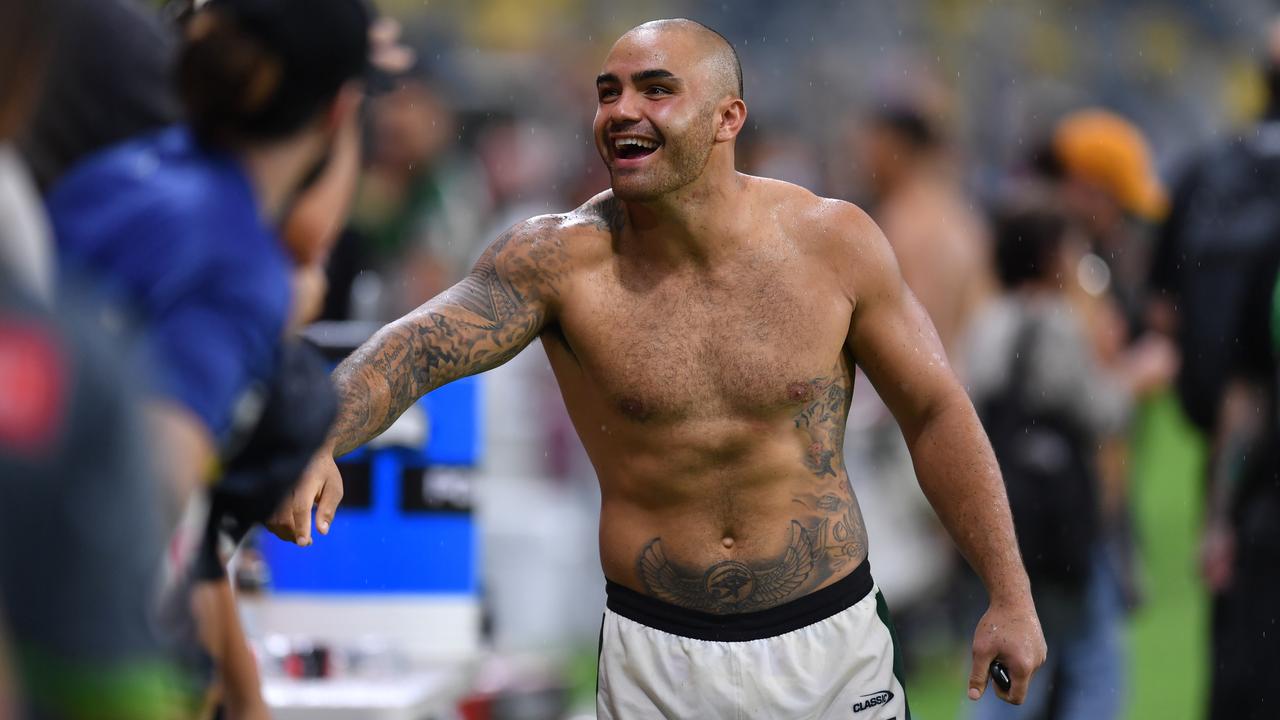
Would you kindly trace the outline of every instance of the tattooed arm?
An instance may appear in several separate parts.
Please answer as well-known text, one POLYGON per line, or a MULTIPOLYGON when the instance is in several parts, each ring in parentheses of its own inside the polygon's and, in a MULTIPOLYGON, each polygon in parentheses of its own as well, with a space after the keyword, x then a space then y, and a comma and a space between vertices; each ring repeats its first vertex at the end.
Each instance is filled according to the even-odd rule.
POLYGON ((332 376, 340 398, 340 410, 326 447, 315 458, 289 501, 277 513, 267 527, 283 539, 309 545, 311 505, 316 502, 316 527, 326 534, 342 495, 342 481, 332 458, 347 453, 386 430, 415 401, 429 391, 454 380, 491 369, 513 358, 538 335, 554 312, 558 280, 563 272, 564 258, 555 218, 537 218, 514 226, 491 244, 465 279, 427 303, 383 328, 340 364, 332 376))
POLYGON ((1045 643, 1015 539, 1011 515, 998 465, 972 405, 948 364, 945 353, 930 320, 905 285, 892 252, 882 233, 862 211, 843 203, 835 212, 846 241, 846 279, 855 305, 846 344, 898 421, 911 454, 920 486, 952 538, 985 584, 992 604, 975 632, 969 694, 975 700, 985 690, 989 665, 997 656, 1010 671, 1013 683, 1009 693, 1000 692, 1002 699, 1021 704, 1032 675, 1045 659, 1045 643))

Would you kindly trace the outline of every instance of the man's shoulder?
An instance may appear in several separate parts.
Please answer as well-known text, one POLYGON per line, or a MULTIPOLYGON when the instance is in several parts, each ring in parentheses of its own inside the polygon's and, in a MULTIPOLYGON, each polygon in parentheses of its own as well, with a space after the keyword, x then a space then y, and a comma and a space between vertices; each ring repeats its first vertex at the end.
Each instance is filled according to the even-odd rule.
POLYGON ((610 194, 606 201, 599 196, 569 212, 535 216, 516 223, 494 240, 480 261, 478 267, 491 264, 508 280, 522 286, 541 287, 544 293, 557 294, 564 282, 578 270, 595 265, 612 253, 612 233, 609 216, 613 203, 610 194))
POLYGON ((607 191, 594 197, 579 207, 567 212, 534 216, 519 222, 509 228, 493 242, 491 249, 499 257, 534 256, 583 257, 610 249, 613 232, 621 226, 623 215, 621 203, 613 199, 611 192, 607 191))
POLYGON ((855 204, 847 201, 820 196, 805 188, 788 182, 767 178, 749 177, 753 206, 779 219, 797 240, 824 254, 854 250, 869 243, 874 243, 883 237, 878 227, 868 214, 855 204))
POLYGON ((765 177, 745 176, 751 204, 786 218, 789 224, 796 223, 821 226, 874 224, 863 210, 851 202, 821 196, 802 186, 789 182, 765 177))
POLYGON ((855 300, 868 292, 875 293, 887 277, 898 275, 896 258, 883 233, 873 219, 855 203, 821 196, 794 184, 762 178, 751 178, 753 195, 752 204, 757 210, 773 217, 775 222, 800 252, 810 258, 818 273, 828 273, 850 298, 855 300))
POLYGON ((607 189, 594 196, 577 208, 565 215, 566 229, 580 234, 610 237, 621 229, 625 223, 626 213, 623 203, 614 196, 612 189, 607 189))

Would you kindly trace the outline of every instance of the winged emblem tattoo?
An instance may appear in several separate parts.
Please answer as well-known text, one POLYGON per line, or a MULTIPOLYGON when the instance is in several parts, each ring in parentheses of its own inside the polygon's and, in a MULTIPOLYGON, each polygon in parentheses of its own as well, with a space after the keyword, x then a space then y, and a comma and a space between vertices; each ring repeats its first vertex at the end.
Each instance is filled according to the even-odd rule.
POLYGON ((824 552, 827 520, 823 519, 812 529, 805 528, 799 521, 792 520, 790 541, 781 558, 768 566, 750 565, 732 560, 716 563, 700 574, 674 565, 666 558, 661 538, 655 538, 646 545, 637 562, 638 574, 647 591, 655 598, 683 607, 714 613, 746 612, 771 607, 787 601, 811 579, 824 552))

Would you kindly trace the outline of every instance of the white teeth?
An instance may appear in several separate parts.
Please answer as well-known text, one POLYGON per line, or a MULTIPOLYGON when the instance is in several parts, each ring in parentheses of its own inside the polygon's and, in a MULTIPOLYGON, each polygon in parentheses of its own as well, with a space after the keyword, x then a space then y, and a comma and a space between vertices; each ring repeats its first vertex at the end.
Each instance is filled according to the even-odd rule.
POLYGON ((620 138, 615 140, 615 148, 620 149, 629 146, 635 146, 645 149, 654 150, 658 148, 658 143, 640 138, 620 138))

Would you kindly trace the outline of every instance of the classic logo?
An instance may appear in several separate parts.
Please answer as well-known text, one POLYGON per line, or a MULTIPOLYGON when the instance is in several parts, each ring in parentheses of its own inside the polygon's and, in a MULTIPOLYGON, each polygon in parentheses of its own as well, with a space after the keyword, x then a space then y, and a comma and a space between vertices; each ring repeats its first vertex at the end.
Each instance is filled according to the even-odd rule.
POLYGON ((890 691, 886 690, 861 696, 861 699, 852 705, 852 712, 857 713, 886 704, 892 700, 895 695, 890 691))

